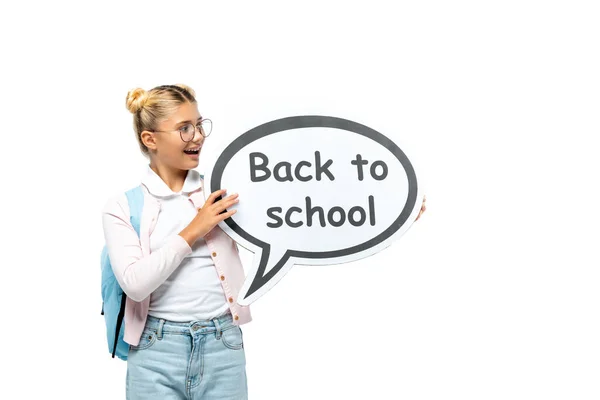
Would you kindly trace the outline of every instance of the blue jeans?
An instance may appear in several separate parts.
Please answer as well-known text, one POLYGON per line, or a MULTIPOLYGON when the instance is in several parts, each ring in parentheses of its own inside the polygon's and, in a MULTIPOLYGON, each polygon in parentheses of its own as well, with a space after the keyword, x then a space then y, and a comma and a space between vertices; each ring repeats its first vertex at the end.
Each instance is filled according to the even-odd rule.
POLYGON ((174 322, 149 316, 138 346, 130 346, 127 363, 126 396, 127 400, 149 400, 153 399, 170 400, 176 399, 197 400, 247 400, 247 384, 245 367, 246 363, 242 333, 239 326, 233 325, 231 314, 230 313, 212 320, 181 322, 174 322))

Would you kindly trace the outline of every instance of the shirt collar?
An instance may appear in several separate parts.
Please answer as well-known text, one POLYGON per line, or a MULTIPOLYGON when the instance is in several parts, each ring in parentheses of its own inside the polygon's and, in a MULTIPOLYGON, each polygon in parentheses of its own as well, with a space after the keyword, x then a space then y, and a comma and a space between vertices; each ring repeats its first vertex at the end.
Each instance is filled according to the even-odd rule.
MULTIPOLYGON (((179 194, 172 191, 157 173, 148 164, 147 167, 146 172, 142 179, 142 182, 151 194, 158 197, 167 197, 179 194)), ((188 170, 183 186, 180 193, 190 193, 195 191, 202 187, 201 176, 196 170, 188 170)))

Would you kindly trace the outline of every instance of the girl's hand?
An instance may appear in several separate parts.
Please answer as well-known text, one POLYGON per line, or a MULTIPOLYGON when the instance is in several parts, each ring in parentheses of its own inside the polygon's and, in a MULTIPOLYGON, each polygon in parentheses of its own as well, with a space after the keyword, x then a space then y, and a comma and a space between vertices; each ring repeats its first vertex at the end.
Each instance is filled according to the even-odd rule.
POLYGON ((232 210, 222 213, 221 212, 239 202, 238 194, 234 194, 221 199, 215 202, 215 199, 226 192, 226 189, 220 189, 210 194, 205 203, 198 211, 196 216, 180 234, 188 243, 191 246, 198 238, 203 237, 215 227, 218 223, 235 214, 237 210, 232 210))
POLYGON ((415 218, 415 222, 419 219, 422 214, 426 211, 426 206, 425 204, 426 200, 426 196, 424 196, 423 199, 423 201, 421 209, 416 219, 415 218))

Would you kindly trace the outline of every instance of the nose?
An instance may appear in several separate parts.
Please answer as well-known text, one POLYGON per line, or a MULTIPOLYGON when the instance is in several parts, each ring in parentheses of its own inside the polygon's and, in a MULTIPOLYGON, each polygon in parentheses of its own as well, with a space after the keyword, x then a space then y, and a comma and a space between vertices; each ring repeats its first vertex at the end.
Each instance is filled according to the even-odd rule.
POLYGON ((194 137, 192 140, 194 142, 203 142, 205 138, 202 134, 200 128, 196 127, 195 126, 194 137))

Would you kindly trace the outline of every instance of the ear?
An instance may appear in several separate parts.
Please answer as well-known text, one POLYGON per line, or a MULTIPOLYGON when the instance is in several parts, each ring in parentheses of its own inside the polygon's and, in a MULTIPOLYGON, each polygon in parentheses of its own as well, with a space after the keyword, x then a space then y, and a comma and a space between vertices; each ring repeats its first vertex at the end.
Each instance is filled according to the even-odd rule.
POLYGON ((145 146, 150 150, 156 150, 157 147, 156 142, 156 138, 153 132, 145 130, 141 133, 141 139, 145 146))

